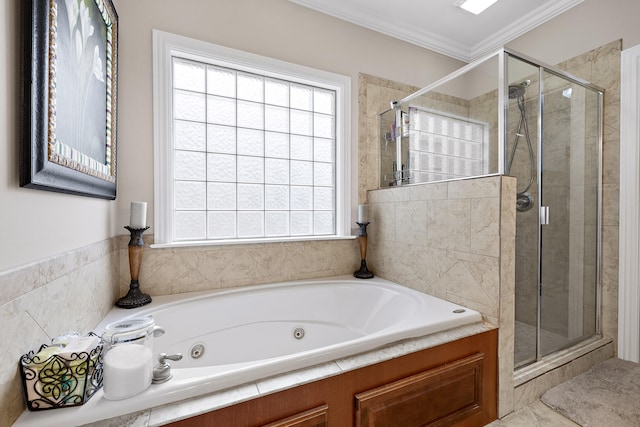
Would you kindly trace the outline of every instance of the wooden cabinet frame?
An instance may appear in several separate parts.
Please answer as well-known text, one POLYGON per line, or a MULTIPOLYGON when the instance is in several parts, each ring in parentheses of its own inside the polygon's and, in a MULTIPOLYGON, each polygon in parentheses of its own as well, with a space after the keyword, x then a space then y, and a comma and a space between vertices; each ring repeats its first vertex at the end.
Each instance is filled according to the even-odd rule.
POLYGON ((484 354, 478 353, 465 358, 394 382, 356 395, 356 427, 397 426, 443 426, 450 425, 481 411, 483 402, 483 368, 484 354))
MULTIPOLYGON (((439 405, 442 410, 427 409, 428 419, 422 419, 419 410, 414 421, 421 425, 473 427, 486 425, 497 418, 497 328, 486 332, 382 362, 244 402, 228 407, 173 423, 177 427, 231 426, 235 427, 288 426, 320 426, 343 427, 357 425, 358 410, 362 414, 364 402, 374 402, 374 396, 384 396, 386 391, 404 389, 411 397, 415 390, 421 390, 412 398, 420 405, 435 407, 439 405), (303 423, 310 413, 312 424, 294 424, 303 423)), ((363 425, 398 427, 397 423, 390 424, 381 418, 379 423, 363 425)))
POLYGON ((327 418, 328 412, 328 405, 323 405, 305 412, 288 417, 288 418, 270 423, 263 427, 328 427, 328 422, 327 418))

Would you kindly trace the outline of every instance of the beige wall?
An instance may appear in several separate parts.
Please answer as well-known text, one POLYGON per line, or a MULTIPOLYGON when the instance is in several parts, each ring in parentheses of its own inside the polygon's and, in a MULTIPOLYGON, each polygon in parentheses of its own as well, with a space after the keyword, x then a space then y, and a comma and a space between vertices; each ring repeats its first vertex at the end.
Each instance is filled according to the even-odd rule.
MULTIPOLYGON (((0 44, 0 152, 0 234, 5 244, 0 245, 0 272, 14 268, 117 235, 124 234, 123 226, 128 223, 129 205, 132 200, 145 200, 149 202, 149 223, 153 227, 153 166, 151 30, 156 28, 250 52, 346 75, 352 77, 353 119, 351 137, 355 140, 358 131, 355 122, 358 71, 363 71, 416 84, 422 84, 439 78, 460 66, 460 62, 298 6, 286 0, 238 0, 230 1, 190 0, 167 0, 160 2, 152 0, 114 1, 120 20, 119 47, 118 200, 108 201, 18 188, 19 90, 19 0, 3 0, 0 4, 1 31, 0 44), (394 60, 415 65, 398 70, 394 60)), ((357 158, 355 145, 351 157, 357 158)), ((352 187, 356 188, 355 174, 352 187)))
POLYGON ((640 31, 637 24, 637 18, 640 14, 640 3, 636 0, 584 0, 581 4, 537 28, 530 31, 511 42, 507 43, 508 47, 518 51, 548 64, 557 64, 613 41, 622 39, 624 49, 640 44, 640 31))
POLYGON ((115 234, 115 202, 97 199, 19 188, 18 148, 20 111, 19 102, 20 44, 19 40, 20 4, 19 0, 2 0, 0 4, 0 237, 0 272, 105 239, 115 234))
MULTIPOLYGON (((153 0, 114 0, 120 19, 120 93, 119 98, 120 118, 119 137, 121 144, 119 155, 120 182, 136 182, 135 186, 119 186, 122 201, 134 199, 150 201, 150 223, 153 228, 153 172, 152 95, 152 29, 157 29, 273 58, 352 77, 352 114, 351 141, 357 141, 357 76, 359 72, 366 72, 404 82, 419 84, 439 78, 461 66, 460 62, 301 7, 286 0, 245 0, 223 1, 197 0, 165 1, 159 3, 153 0), (398 68, 396 63, 406 63, 412 66, 398 68)), ((356 205, 355 197, 357 162, 357 146, 353 143, 351 156, 353 211, 356 205)), ((126 206, 119 216, 120 221, 126 221, 126 206)))

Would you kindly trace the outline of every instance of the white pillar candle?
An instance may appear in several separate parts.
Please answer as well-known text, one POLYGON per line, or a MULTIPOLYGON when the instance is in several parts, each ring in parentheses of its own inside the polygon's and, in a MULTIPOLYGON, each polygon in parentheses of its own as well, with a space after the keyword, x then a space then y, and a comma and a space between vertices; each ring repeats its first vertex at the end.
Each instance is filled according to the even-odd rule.
POLYGON ((104 357, 103 372, 103 383, 104 397, 109 400, 119 400, 131 397, 143 391, 150 386, 152 379, 153 362, 152 361, 152 351, 145 346, 137 344, 127 344, 123 345, 119 345, 107 351, 104 357))
POLYGON ((129 227, 135 229, 141 229, 146 227, 146 221, 147 203, 134 201, 135 202, 131 202, 130 217, 130 223, 129 227))
POLYGON ((357 222, 360 223, 364 223, 368 221, 368 209, 367 205, 359 205, 358 207, 358 211, 357 222))

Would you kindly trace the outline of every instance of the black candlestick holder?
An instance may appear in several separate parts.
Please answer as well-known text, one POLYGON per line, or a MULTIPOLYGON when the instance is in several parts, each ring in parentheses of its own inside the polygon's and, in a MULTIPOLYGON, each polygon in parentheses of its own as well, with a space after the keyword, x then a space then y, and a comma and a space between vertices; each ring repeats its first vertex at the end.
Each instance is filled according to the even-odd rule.
POLYGON ((361 264, 359 269, 354 273, 354 277, 362 279, 369 279, 374 277, 374 274, 368 270, 366 263, 367 240, 368 240, 366 229, 370 222, 363 222, 365 223, 355 222, 358 224, 359 228, 358 240, 361 260, 361 264))
POLYGON ((128 245, 128 249, 131 279, 130 288, 126 296, 119 298, 116 303, 116 306, 124 308, 134 308, 149 304, 152 300, 150 296, 141 292, 138 278, 140 269, 144 244, 142 234, 150 227, 138 228, 124 227, 132 234, 128 245))

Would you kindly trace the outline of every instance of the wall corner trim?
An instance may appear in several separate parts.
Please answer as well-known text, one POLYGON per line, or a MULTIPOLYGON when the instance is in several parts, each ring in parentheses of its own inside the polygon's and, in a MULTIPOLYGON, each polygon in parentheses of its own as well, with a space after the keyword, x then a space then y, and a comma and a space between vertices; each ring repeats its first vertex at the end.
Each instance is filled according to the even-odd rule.
POLYGON ((620 171, 619 268, 618 321, 618 357, 625 360, 640 362, 640 293, 639 289, 640 273, 640 206, 640 151, 638 146, 640 141, 640 94, 639 90, 640 74, 640 45, 622 51, 621 56, 620 141, 620 171))

